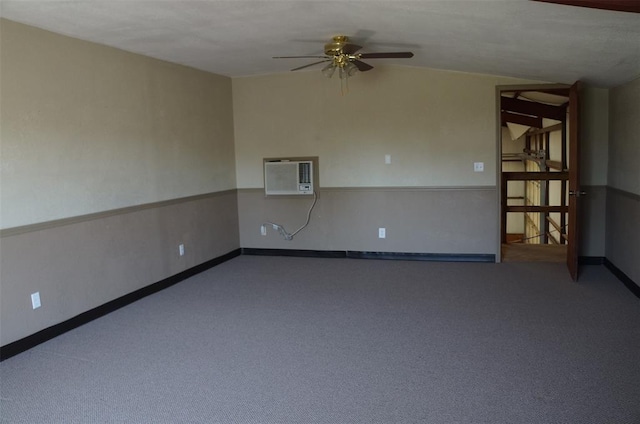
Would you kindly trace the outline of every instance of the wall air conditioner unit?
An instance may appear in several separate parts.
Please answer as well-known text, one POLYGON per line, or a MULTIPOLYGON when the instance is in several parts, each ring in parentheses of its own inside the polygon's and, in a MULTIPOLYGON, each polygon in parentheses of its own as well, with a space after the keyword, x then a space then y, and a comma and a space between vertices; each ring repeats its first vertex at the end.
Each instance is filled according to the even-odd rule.
POLYGON ((309 160, 265 160, 264 166, 265 195, 308 195, 314 193, 314 182, 313 161, 309 160))

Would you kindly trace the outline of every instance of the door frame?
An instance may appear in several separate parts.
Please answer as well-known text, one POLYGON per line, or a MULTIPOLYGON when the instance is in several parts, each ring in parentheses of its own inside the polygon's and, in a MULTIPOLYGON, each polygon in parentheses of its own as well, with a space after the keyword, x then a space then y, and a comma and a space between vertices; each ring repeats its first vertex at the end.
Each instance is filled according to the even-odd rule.
POLYGON ((568 230, 567 266, 572 279, 577 282, 579 275, 579 247, 580 239, 579 220, 580 197, 586 193, 582 191, 580 180, 580 98, 581 82, 577 81, 570 87, 569 94, 569 119, 567 123, 570 129, 569 140, 569 168, 568 199, 569 215, 568 230))
POLYGON ((501 240, 502 213, 501 212, 502 186, 501 182, 502 166, 502 137, 501 114, 501 93, 507 91, 534 91, 571 89, 572 84, 544 84, 530 84, 496 85, 495 111, 496 137, 496 180, 497 196, 495 200, 497 207, 497 228, 496 235, 497 243, 495 255, 496 263, 502 263, 501 250, 502 245, 501 240))

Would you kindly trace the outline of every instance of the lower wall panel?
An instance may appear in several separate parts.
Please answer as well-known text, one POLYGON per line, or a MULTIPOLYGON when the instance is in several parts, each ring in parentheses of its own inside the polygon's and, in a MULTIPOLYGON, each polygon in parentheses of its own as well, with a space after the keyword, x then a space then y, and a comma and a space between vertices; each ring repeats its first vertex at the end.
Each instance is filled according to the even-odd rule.
POLYGON ((636 284, 640 286, 640 196, 608 187, 607 193, 606 222, 606 258, 636 284))
POLYGON ((144 207, 93 219, 50 226, 3 236, 0 242, 1 255, 0 264, 0 345, 5 345, 54 325, 120 297, 239 248, 237 201, 236 191, 228 191, 150 207, 144 207), (40 292, 42 306, 34 311, 31 306, 30 293, 40 292), (180 258, 177 247, 183 242, 186 254, 180 258))
POLYGON ((580 213, 579 220, 580 230, 579 255, 590 257, 605 257, 605 234, 606 212, 606 197, 607 191, 606 186, 581 186, 581 189, 585 191, 587 195, 580 198, 580 213))
POLYGON ((260 224, 270 221, 282 225, 291 233, 304 224, 307 212, 313 200, 309 195, 300 198, 284 197, 265 197, 263 189, 238 189, 238 197, 240 229, 240 244, 244 248, 318 250, 327 251, 341 250, 349 251, 461 254, 497 254, 497 210, 496 189, 492 187, 470 188, 321 188, 309 225, 290 241, 285 240, 268 225, 266 237, 260 234, 260 224), (378 239, 378 230, 381 226, 386 229, 386 239, 378 239))

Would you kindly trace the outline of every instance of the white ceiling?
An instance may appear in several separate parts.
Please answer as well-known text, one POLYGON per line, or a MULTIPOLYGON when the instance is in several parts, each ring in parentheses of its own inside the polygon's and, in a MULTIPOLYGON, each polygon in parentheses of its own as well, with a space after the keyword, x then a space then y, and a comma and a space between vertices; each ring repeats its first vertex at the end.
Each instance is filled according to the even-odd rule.
MULTIPOLYGON (((367 59, 372 66, 387 63, 569 83, 580 80, 604 87, 617 86, 640 76, 640 14, 610 11, 521 0, 481 0, 365 1, 353 0, 331 1, 297 0, 285 1, 151 0, 88 0, 72 1, 50 0, 1 0, 0 15, 5 18, 82 39, 232 77, 283 72, 314 61, 310 59, 272 59, 272 56, 323 54, 323 45, 335 34, 351 35, 353 42, 364 46, 361 52, 396 51, 414 51, 413 59, 367 59)), ((307 69, 319 72, 320 66, 307 69)))

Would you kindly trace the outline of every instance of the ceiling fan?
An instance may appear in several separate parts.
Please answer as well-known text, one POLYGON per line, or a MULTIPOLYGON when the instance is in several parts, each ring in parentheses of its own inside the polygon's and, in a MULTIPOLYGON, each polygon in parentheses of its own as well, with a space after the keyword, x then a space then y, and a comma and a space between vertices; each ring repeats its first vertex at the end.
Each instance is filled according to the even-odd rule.
POLYGON ((282 56, 274 57, 274 59, 305 58, 312 58, 323 59, 318 61, 292 69, 290 71, 295 71, 303 69, 323 63, 329 62, 322 70, 322 74, 330 78, 332 77, 337 69, 340 79, 346 79, 359 71, 364 72, 373 69, 372 66, 360 60, 361 59, 400 58, 410 58, 414 56, 412 52, 363 53, 356 53, 363 47, 358 45, 350 43, 348 37, 343 35, 338 35, 333 37, 331 42, 325 44, 324 49, 325 56, 282 56))

